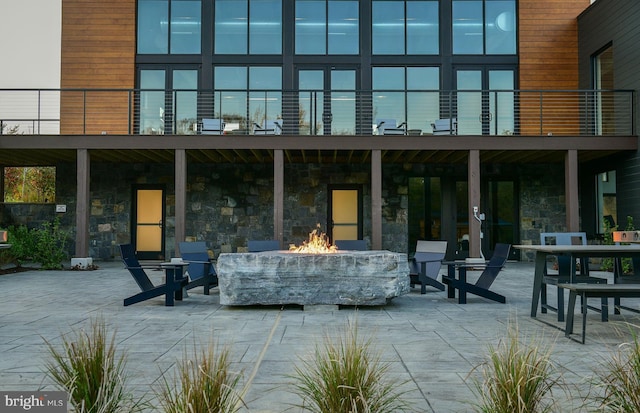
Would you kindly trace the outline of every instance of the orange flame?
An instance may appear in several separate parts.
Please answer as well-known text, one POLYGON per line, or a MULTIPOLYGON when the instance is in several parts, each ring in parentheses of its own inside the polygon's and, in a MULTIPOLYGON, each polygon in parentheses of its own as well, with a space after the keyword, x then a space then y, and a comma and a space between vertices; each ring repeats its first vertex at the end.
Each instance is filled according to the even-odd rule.
POLYGON ((320 231, 320 225, 318 224, 316 229, 309 233, 309 237, 308 241, 303 241, 302 246, 290 245, 289 252, 300 253, 320 254, 329 253, 334 253, 338 251, 338 248, 334 245, 330 245, 328 236, 324 233, 320 231))

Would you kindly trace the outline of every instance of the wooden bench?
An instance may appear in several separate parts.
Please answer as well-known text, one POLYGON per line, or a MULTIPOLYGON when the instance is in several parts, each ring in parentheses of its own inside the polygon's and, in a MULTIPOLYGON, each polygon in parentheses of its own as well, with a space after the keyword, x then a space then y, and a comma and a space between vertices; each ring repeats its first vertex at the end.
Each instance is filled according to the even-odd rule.
POLYGON ((605 307, 605 303, 609 297, 617 298, 634 297, 640 297, 640 284, 609 284, 563 283, 558 285, 559 288, 567 289, 570 293, 566 318, 565 336, 569 338, 573 331, 575 303, 578 295, 581 297, 582 323, 582 335, 581 344, 585 343, 586 328, 587 304, 587 298, 592 297, 604 298, 602 312, 608 311, 605 307))

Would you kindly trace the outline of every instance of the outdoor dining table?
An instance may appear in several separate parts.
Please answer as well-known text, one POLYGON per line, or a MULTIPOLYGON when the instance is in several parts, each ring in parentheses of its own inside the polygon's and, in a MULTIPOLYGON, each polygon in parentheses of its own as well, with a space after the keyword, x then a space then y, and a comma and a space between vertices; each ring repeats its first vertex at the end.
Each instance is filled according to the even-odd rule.
MULTIPOLYGON (((543 284, 543 279, 547 262, 548 255, 562 255, 570 257, 570 270, 568 283, 576 283, 576 258, 588 263, 588 259, 592 257, 608 257, 616 259, 640 256, 640 245, 514 245, 514 248, 522 250, 535 251, 535 265, 531 307, 531 317, 536 317, 543 284)), ((602 318, 603 322, 607 320, 607 316, 603 311, 602 318)), ((614 280, 618 277, 614 276, 614 280)))
MULTIPOLYGON (((160 263, 160 267, 165 271, 165 285, 173 285, 176 280, 179 280, 184 277, 185 270, 189 263, 183 261, 179 262, 175 261, 165 262, 160 263)), ((184 297, 188 296, 187 289, 183 288, 175 291, 174 294, 166 293, 165 302, 165 306, 174 306, 174 300, 181 301, 184 297)))
MULTIPOLYGON (((475 262, 471 262, 463 260, 454 260, 452 261, 443 261, 442 264, 447 266, 447 275, 452 278, 456 278, 465 284, 467 281, 467 271, 476 270, 483 271, 487 264, 487 261, 475 262)), ((456 289, 449 285, 448 284, 447 293, 448 298, 455 298, 456 289)), ((458 301, 459 304, 466 304, 466 292, 459 292, 458 301)))

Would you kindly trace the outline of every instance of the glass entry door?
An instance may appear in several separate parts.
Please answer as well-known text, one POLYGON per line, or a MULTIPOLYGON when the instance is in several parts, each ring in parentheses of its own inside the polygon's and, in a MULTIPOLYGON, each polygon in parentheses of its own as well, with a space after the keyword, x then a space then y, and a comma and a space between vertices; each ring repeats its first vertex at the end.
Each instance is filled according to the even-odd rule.
MULTIPOLYGON (((483 241, 483 250, 490 253, 487 258, 493 253, 494 246, 498 243, 515 244, 519 237, 519 204, 517 198, 517 192, 516 183, 511 180, 492 179, 487 184, 487 189, 482 192, 486 194, 484 202, 485 208, 482 212, 485 213, 486 220, 483 224, 483 231, 485 234, 483 241)), ((509 259, 517 259, 518 255, 518 250, 511 248, 509 259)))
POLYGON ((468 190, 467 181, 460 177, 446 176, 434 177, 415 177, 409 179, 409 208, 408 212, 409 230, 409 246, 408 253, 414 252, 417 240, 448 240, 446 259, 450 260, 467 258, 469 254, 468 190))
POLYGON ((137 253, 138 259, 164 259, 164 239, 165 191, 163 187, 145 186, 136 186, 133 191, 132 220, 132 243, 137 253))
POLYGON ((356 130, 356 105, 355 92, 357 81, 357 71, 353 69, 343 69, 332 67, 325 67, 321 68, 298 68, 297 72, 299 96, 299 117, 298 122, 300 135, 354 135, 356 130))
POLYGON ((328 235, 332 242, 336 240, 355 240, 362 239, 363 232, 362 219, 361 187, 357 186, 334 185, 330 187, 328 191, 328 216, 331 218, 328 226, 328 235))
POLYGON ((455 77, 457 94, 456 107, 458 122, 458 134, 465 135, 510 135, 515 133, 514 106, 515 75, 513 70, 497 69, 475 69, 457 68, 455 77))

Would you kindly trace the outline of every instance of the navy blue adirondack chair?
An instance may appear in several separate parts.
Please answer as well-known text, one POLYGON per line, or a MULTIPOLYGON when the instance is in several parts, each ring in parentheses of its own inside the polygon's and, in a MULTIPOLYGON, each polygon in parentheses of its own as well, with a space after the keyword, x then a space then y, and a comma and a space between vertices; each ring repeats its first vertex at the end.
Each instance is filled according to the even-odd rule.
POLYGON ((466 303, 466 294, 469 293, 501 303, 506 303, 506 298, 502 295, 490 290, 491 286, 506 263, 508 258, 511 245, 499 243, 495 245, 493 255, 484 268, 482 273, 475 283, 470 283, 466 281, 466 267, 462 266, 459 269, 460 274, 459 279, 449 275, 443 276, 443 282, 448 285, 448 297, 453 298, 456 289, 458 290, 460 303, 466 303))
POLYGON ((124 299, 124 306, 130 305, 163 295, 165 295, 165 306, 174 306, 174 300, 181 300, 183 288, 187 285, 188 279, 185 277, 174 278, 174 268, 169 268, 165 269, 165 274, 169 273, 173 280, 159 285, 154 285, 149 278, 144 269, 160 269, 160 266, 142 266, 137 259, 134 248, 132 244, 120 244, 121 256, 125 267, 130 273, 140 288, 142 292, 124 299))
POLYGON ((368 250, 366 240, 335 240, 334 245, 340 250, 346 251, 350 250, 355 251, 364 251, 368 250))
POLYGON ((196 242, 180 242, 179 247, 181 258, 188 263, 187 271, 189 278, 189 282, 185 289, 189 289, 203 285, 205 295, 209 295, 210 289, 218 286, 218 280, 214 261, 210 259, 205 242, 200 241, 196 242))
POLYGON ((277 240, 249 240, 247 244, 248 252, 256 252, 271 251, 280 250, 280 242, 277 240))
POLYGON ((416 246, 416 250, 412 258, 409 262, 410 272, 410 284, 412 287, 417 284, 421 284, 421 294, 426 294, 426 286, 431 286, 441 291, 445 291, 445 286, 437 280, 441 266, 447 250, 447 241, 436 241, 418 240, 416 246))

